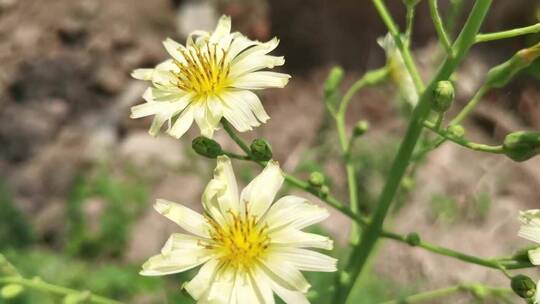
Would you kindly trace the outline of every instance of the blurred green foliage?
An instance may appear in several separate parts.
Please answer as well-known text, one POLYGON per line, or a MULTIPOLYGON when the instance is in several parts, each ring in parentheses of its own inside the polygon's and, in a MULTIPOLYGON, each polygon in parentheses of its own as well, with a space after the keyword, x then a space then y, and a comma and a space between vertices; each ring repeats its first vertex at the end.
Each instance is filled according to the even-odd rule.
POLYGON ((0 179, 0 250, 4 250, 10 248, 21 248, 27 246, 33 239, 33 235, 32 230, 28 222, 21 212, 15 208, 10 194, 2 179, 0 179))
POLYGON ((133 176, 129 176, 121 178, 113 176, 108 167, 101 167, 97 170, 79 178, 68 200, 67 211, 67 230, 66 251, 71 255, 78 255, 87 257, 108 256, 119 256, 124 249, 129 236, 131 225, 135 219, 142 211, 148 201, 148 190, 142 180, 133 176), (89 208, 103 208, 99 213, 98 223, 90 223, 84 211, 89 208), (104 205, 89 206, 90 202, 104 205))

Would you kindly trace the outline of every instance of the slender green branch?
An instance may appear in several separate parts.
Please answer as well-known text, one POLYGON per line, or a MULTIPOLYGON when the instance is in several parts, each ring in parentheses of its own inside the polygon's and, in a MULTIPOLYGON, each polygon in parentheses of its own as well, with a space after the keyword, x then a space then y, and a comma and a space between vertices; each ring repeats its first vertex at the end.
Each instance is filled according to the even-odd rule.
MULTIPOLYGON (((81 291, 60 286, 55 285, 45 282, 39 278, 27 279, 22 277, 16 276, 10 277, 0 277, 0 284, 16 284, 53 294, 61 296, 66 296, 76 294, 81 294, 81 291)), ((118 304, 122 302, 120 302, 110 299, 96 295, 91 293, 85 292, 88 296, 88 301, 92 303, 103 304, 118 304)))
MULTIPOLYGON (((358 214, 359 210, 357 183, 355 169, 354 165, 349 156, 351 141, 352 143, 352 136, 347 136, 346 131, 346 114, 348 106, 354 95, 363 87, 379 83, 387 77, 388 73, 388 68, 384 67, 379 69, 368 72, 361 78, 354 83, 347 91, 343 97, 339 105, 339 108, 334 117, 336 124, 340 145, 344 158, 346 172, 349 192, 349 205, 351 210, 354 214, 358 214)), ((351 241, 354 243, 358 241, 359 231, 359 227, 354 224, 351 233, 351 241)))
MULTIPOLYGON (((443 80, 448 80, 474 42, 477 33, 493 0, 477 0, 463 29, 453 47, 454 56, 447 57, 428 87, 421 95, 419 102, 413 113, 404 138, 391 168, 389 176, 379 199, 371 221, 365 230, 360 245, 354 248, 352 254, 354 258, 347 268, 350 272, 350 280, 343 280, 338 288, 337 303, 343 303, 364 267, 382 231, 383 224, 402 179, 406 171, 413 152, 423 128, 423 124, 430 111, 430 101, 432 92, 437 82, 443 80)), ((393 34, 396 32, 396 28, 382 0, 373 0, 373 1, 381 16, 393 34)), ((409 72, 417 70, 408 66, 409 72)))
POLYGON ((461 137, 457 137, 450 132, 446 130, 439 129, 435 123, 426 120, 424 122, 424 126, 429 129, 436 133, 440 136, 444 138, 445 140, 449 140, 462 146, 468 148, 472 150, 490 153, 499 154, 504 153, 502 145, 493 146, 471 142, 461 137))
POLYGON ((489 90, 488 86, 484 85, 477 91, 477 92, 473 97, 467 104, 456 116, 450 123, 450 125, 456 125, 461 123, 472 111, 478 104, 487 92, 489 90))
POLYGON ((382 304, 394 304, 405 303, 410 304, 423 302, 437 299, 455 294, 459 292, 467 292, 477 295, 479 290, 485 291, 487 295, 488 294, 494 296, 499 296, 513 293, 511 289, 487 286, 480 283, 464 283, 431 291, 423 292, 396 300, 388 301, 382 304))
POLYGON ((221 121, 223 127, 226 132, 241 149, 249 156, 251 156, 251 151, 247 144, 243 142, 243 140, 236 134, 227 120, 223 119, 221 121))
POLYGON ((454 37, 455 31, 456 33, 456 28, 457 22, 463 9, 464 4, 464 0, 451 0, 450 2, 450 6, 448 14, 446 18, 446 21, 448 33, 450 37, 454 37))
POLYGON ((415 9, 416 6, 412 5, 407 5, 406 10, 406 25, 405 36, 406 38, 405 43, 405 47, 408 48, 410 47, 412 40, 412 34, 414 25, 415 9))
POLYGON ((437 0, 429 0, 430 13, 440 42, 447 53, 447 54, 452 55, 452 45, 449 38, 447 34, 441 17, 439 13, 438 4, 437 0))
POLYGON ((536 24, 520 28, 497 32, 492 33, 478 34, 475 39, 475 43, 487 42, 490 41, 510 38, 518 36, 530 34, 535 33, 540 33, 540 23, 536 23, 536 24))

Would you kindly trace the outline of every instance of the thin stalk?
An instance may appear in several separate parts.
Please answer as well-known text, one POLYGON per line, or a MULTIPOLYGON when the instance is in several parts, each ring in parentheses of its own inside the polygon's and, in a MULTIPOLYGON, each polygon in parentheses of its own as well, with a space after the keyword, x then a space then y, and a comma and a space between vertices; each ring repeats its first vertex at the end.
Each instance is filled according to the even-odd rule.
POLYGON ((440 42, 447 54, 452 55, 452 45, 449 38, 447 34, 441 17, 439 13, 438 4, 437 0, 429 0, 430 13, 440 42))
MULTIPOLYGON (((4 277, 0 278, 0 284, 16 284, 21 285, 26 287, 61 296, 65 296, 75 294, 79 294, 82 292, 77 290, 55 285, 45 282, 39 278, 28 279, 16 276, 17 277, 4 277)), ((89 293, 88 297, 88 301, 92 303, 103 304, 120 304, 120 302, 100 296, 90 293, 89 293)))
POLYGON ((414 24, 415 10, 415 6, 413 5, 407 5, 406 8, 406 25, 405 36, 406 38, 405 43, 405 47, 408 48, 410 47, 412 40, 412 35, 414 24))
POLYGON ((471 142, 465 139, 460 137, 456 137, 450 132, 446 130, 443 130, 437 127, 437 125, 432 122, 426 120, 424 123, 424 126, 429 129, 436 133, 440 136, 444 138, 445 140, 449 140, 455 143, 472 150, 477 151, 491 153, 496 154, 500 154, 504 153, 502 145, 493 146, 471 142))
POLYGON ((540 23, 536 23, 536 24, 520 28, 497 32, 492 33, 478 34, 475 39, 475 43, 487 42, 490 41, 510 38, 518 36, 530 34, 535 33, 540 33, 540 23))
MULTIPOLYGON (((353 249, 352 255, 354 258, 352 263, 347 268, 350 272, 350 280, 345 280, 339 285, 336 303, 344 303, 350 291, 364 267, 380 235, 384 221, 403 177, 406 171, 416 144, 423 128, 423 124, 429 114, 431 94, 437 82, 443 80, 448 80, 474 42, 477 33, 493 0, 477 0, 467 21, 453 48, 454 57, 447 57, 428 87, 421 95, 419 102, 413 113, 403 140, 391 168, 389 176, 379 199, 370 223, 364 231, 361 243, 353 249)), ((374 3, 385 23, 392 20, 382 0, 373 0, 374 3)), ((390 22, 388 28, 396 29, 395 23, 390 22)), ((411 70, 416 71, 413 67, 411 70)))
POLYGON ((457 22, 463 9, 464 4, 464 0, 451 0, 450 3, 450 7, 449 12, 447 16, 447 23, 446 21, 448 32, 450 37, 454 37, 454 36, 456 32, 456 28, 457 22))
POLYGON ((477 92, 473 97, 461 111, 455 116, 450 123, 450 125, 455 125, 459 124, 468 116, 481 100, 487 92, 489 90, 489 86, 483 85, 477 92))

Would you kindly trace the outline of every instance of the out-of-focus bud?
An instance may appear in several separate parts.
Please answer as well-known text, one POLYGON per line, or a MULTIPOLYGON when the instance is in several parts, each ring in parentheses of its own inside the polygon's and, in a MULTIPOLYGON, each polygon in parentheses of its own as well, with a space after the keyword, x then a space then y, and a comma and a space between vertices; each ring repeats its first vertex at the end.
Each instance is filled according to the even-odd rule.
POLYGON ((532 298, 535 295, 536 291, 536 286, 535 282, 529 277, 521 274, 513 277, 512 276, 511 283, 511 287, 514 292, 519 296, 526 299, 532 298))
POLYGON ((511 58, 507 61, 499 65, 494 67, 488 72, 486 82, 486 86, 494 88, 500 88, 506 85, 517 73, 531 64, 534 60, 540 56, 540 43, 539 43, 531 47, 523 49, 519 51, 511 58))
POLYGON ((330 191, 328 186, 324 185, 323 184, 320 188, 320 192, 322 196, 323 197, 327 197, 329 193, 329 191, 330 191))
POLYGON ((421 239, 418 233, 414 232, 410 232, 406 237, 406 242, 411 246, 417 246, 420 244, 421 240, 421 239))
POLYGON ((403 0, 403 2, 406 6, 410 7, 414 7, 419 4, 419 2, 422 0, 403 0))
POLYGON ((354 127, 353 131, 353 135, 356 137, 362 136, 364 134, 369 130, 369 122, 365 120, 359 120, 354 127))
POLYGON ((325 99, 331 98, 334 94, 338 88, 342 81, 344 77, 344 70, 339 66, 334 66, 330 71, 325 82, 324 87, 324 95, 325 99))
POLYGON ((273 153, 272 155, 272 150, 270 146, 266 140, 258 138, 260 139, 257 139, 253 140, 250 146, 251 153, 253 158, 258 161, 267 161, 271 159, 272 159, 273 153))
POLYGON ((222 149, 219 143, 218 143, 212 139, 203 136, 199 136, 192 140, 192 147, 195 152, 200 155, 210 158, 215 158, 223 153, 222 149))
POLYGON ((16 284, 9 284, 5 286, 0 290, 0 294, 1 298, 8 300, 8 299, 12 299, 20 295, 24 288, 22 285, 16 284))
POLYGON ((319 172, 316 171, 311 173, 309 178, 308 182, 311 186, 316 187, 318 188, 323 186, 325 183, 325 179, 324 175, 320 172, 319 172))
POLYGON ((465 129, 460 125, 451 125, 450 127, 449 125, 448 132, 453 136, 459 138, 463 137, 465 134, 465 129))
POLYGON ((63 304, 79 304, 86 303, 90 300, 91 296, 91 294, 88 290, 83 292, 70 294, 65 297, 63 301, 63 304))
POLYGON ((529 159, 539 154, 540 154, 540 132, 517 131, 519 132, 514 132, 507 135, 506 136, 503 143, 503 150, 505 155, 515 161, 521 162, 529 159))
POLYGON ((439 81, 436 85, 433 98, 432 109, 437 112, 443 113, 447 111, 451 106, 453 102, 455 97, 455 93, 453 84, 449 81, 439 81))

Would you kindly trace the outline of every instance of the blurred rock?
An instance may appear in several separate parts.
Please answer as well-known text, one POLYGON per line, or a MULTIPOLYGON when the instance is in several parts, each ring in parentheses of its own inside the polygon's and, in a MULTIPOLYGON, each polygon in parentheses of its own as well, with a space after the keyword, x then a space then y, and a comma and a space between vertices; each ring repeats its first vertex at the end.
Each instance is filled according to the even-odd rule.
POLYGON ((119 92, 124 86, 126 81, 126 76, 121 70, 114 66, 104 65, 99 68, 96 73, 95 78, 95 83, 97 88, 109 94, 115 94, 119 92))
POLYGON ((159 168, 176 168, 184 162, 185 158, 182 145, 180 141, 171 137, 163 135, 163 136, 154 137, 143 131, 137 131, 128 135, 119 148, 119 157, 123 160, 130 162, 138 168, 143 169, 149 173, 158 173, 153 171, 161 169, 153 169, 157 166, 159 168))
POLYGON ((178 33, 183 37, 187 37, 192 32, 196 30, 202 30, 209 31, 215 28, 217 22, 218 16, 214 3, 210 1, 186 1, 178 7, 176 23, 178 33))
POLYGON ((58 34, 63 43, 67 45, 71 45, 82 42, 87 35, 86 26, 81 18, 70 18, 63 21, 59 29, 58 30, 58 34))

